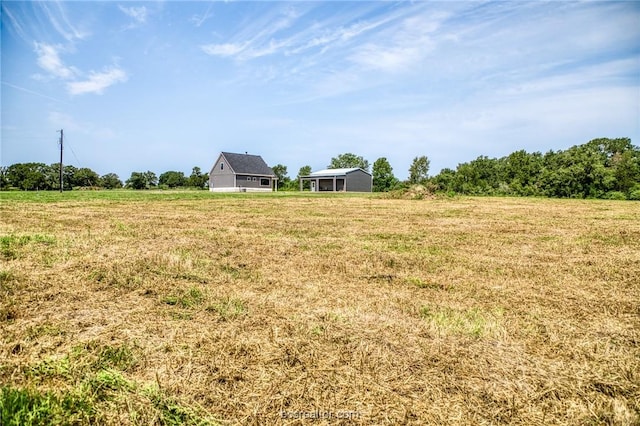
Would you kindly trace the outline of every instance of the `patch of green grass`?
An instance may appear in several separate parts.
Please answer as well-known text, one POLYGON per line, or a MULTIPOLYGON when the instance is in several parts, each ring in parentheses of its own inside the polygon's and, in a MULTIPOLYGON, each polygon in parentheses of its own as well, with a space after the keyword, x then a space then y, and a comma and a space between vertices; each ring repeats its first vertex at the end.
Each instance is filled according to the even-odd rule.
POLYGON ((0 289, 3 290, 7 290, 10 288, 6 285, 17 278, 16 277, 14 273, 10 271, 6 270, 1 270, 0 273, 0 289))
POLYGON ((203 291, 197 287, 192 287, 187 290, 177 295, 172 295, 166 296, 163 300, 163 302, 169 305, 182 307, 183 308, 188 308, 196 306, 202 304, 205 298, 203 291))
POLYGON ((0 255, 7 260, 12 260, 18 258, 20 250, 25 246, 31 243, 36 243, 50 245, 57 243, 55 237, 40 234, 26 235, 15 235, 10 235, 0 236, 0 255))
POLYGON ((420 288, 435 289, 444 289, 445 287, 444 285, 435 283, 433 282, 422 280, 421 278, 410 276, 405 279, 405 282, 410 285, 420 288))
POLYGON ((84 394, 73 392, 69 392, 59 395, 51 391, 41 392, 34 390, 17 388, 5 386, 0 389, 0 423, 4 426, 66 425, 83 424, 94 424, 96 420, 96 412, 93 402, 84 394))
POLYGON ((141 262, 136 262, 132 264, 118 265, 114 265, 108 268, 103 268, 93 271, 89 274, 89 278, 93 281, 109 287, 115 287, 124 290, 132 290, 141 287, 144 283, 146 278, 149 273, 149 266, 145 265, 141 262))
POLYGON ((442 255, 446 253, 446 249, 440 246, 428 246, 425 250, 426 253, 432 256, 438 256, 442 255))
POLYGON ((419 316, 430 322, 438 330, 447 334, 462 335, 478 338, 496 334, 500 328, 499 320, 501 316, 501 311, 490 313, 484 312, 477 308, 472 308, 464 310, 458 310, 446 307, 435 307, 424 305, 419 310, 419 316))
POLYGON ((26 375, 33 378, 41 380, 56 378, 68 379, 72 378, 70 361, 68 355, 61 358, 49 358, 29 367, 26 372, 26 375))
POLYGON ((0 425, 41 425, 114 424, 123 418, 114 415, 113 410, 129 414, 129 419, 135 424, 187 425, 215 425, 219 423, 203 414, 201 410, 182 405, 155 386, 142 387, 123 373, 138 364, 134 346, 128 344, 115 346, 105 345, 95 341, 90 341, 74 347, 70 353, 61 358, 50 358, 25 368, 24 374, 35 384, 46 379, 55 379, 60 392, 40 391, 5 386, 0 389, 0 425))
POLYGON ((93 397, 99 400, 103 400, 108 399, 116 393, 121 391, 126 392, 134 389, 134 385, 125 378, 120 371, 112 369, 104 369, 99 371, 94 375, 88 377, 84 384, 86 391, 91 393, 93 397))
POLYGON ((191 312, 170 312, 170 317, 175 320, 192 320, 194 316, 191 312))
POLYGON ((247 314, 248 310, 246 303, 242 300, 237 298, 226 297, 220 299, 216 302, 207 306, 206 310, 209 312, 217 313, 222 320, 231 320, 247 314))
POLYGON ((310 334, 314 336, 319 336, 325 333, 326 329, 326 327, 322 324, 317 324, 310 328, 310 334))
POLYGON ((90 341, 74 347, 71 354, 71 360, 80 365, 85 369, 93 372, 105 369, 117 369, 123 371, 130 371, 138 364, 138 360, 135 354, 137 346, 126 343, 114 346, 106 345, 94 341, 90 341))
POLYGON ((36 339, 42 336, 57 336, 65 334, 65 332, 59 325, 47 323, 45 323, 31 326, 27 329, 27 336, 31 339, 36 339))
POLYGON ((114 221, 113 223, 113 227, 117 232, 117 234, 121 236, 132 237, 136 237, 138 234, 131 226, 126 224, 126 223, 119 221, 114 221))
POLYGON ((222 264, 224 265, 220 265, 220 270, 225 273, 229 275, 232 279, 237 279, 241 278, 243 274, 243 270, 244 266, 234 266, 226 264, 222 264))
POLYGON ((129 371, 135 367, 138 363, 138 360, 134 352, 135 348, 130 345, 124 344, 117 346, 103 346, 98 353, 98 358, 94 365, 104 368, 116 368, 123 371, 129 371))
POLYGON ((216 420, 201 415, 196 409, 180 404, 173 399, 167 396, 155 385, 149 385, 142 390, 142 394, 148 398, 153 406, 158 412, 159 423, 163 425, 172 426, 184 425, 203 426, 214 426, 219 424, 216 420))

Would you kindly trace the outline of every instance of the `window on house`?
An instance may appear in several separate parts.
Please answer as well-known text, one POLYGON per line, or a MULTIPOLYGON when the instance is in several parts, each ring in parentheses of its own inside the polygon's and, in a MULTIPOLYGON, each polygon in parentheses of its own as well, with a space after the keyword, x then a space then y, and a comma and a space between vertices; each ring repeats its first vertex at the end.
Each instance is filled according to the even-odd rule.
POLYGON ((248 175, 246 180, 248 181, 251 181, 251 177, 249 176, 248 175))
POLYGON ((263 186, 270 186, 270 180, 267 178, 261 178, 260 181, 260 185, 263 186))
POLYGON ((223 170, 224 168, 224 163, 220 163, 220 170, 223 170))
POLYGON ((258 180, 256 179, 258 178, 254 177, 251 179, 255 182, 258 180))

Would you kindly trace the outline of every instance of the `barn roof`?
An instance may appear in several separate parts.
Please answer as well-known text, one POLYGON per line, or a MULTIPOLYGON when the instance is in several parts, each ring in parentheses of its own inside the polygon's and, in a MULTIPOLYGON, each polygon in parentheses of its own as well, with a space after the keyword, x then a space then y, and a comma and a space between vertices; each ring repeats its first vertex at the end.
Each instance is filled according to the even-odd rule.
POLYGON ((222 152, 222 154, 226 160, 229 167, 237 174, 247 174, 271 176, 276 176, 273 171, 259 155, 242 154, 226 152, 222 152))
POLYGON ((364 170, 360 168, 337 168, 333 169, 327 169, 316 171, 308 175, 308 177, 324 177, 341 176, 345 176, 348 174, 359 170, 369 174, 369 173, 364 170))

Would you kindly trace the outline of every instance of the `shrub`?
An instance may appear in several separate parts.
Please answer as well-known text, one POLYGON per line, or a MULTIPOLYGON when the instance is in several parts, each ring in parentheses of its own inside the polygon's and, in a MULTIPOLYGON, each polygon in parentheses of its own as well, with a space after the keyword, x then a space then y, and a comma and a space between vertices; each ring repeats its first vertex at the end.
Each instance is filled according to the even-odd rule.
POLYGON ((617 191, 611 191, 606 193, 604 197, 605 199, 614 200, 626 200, 627 198, 623 192, 617 191))

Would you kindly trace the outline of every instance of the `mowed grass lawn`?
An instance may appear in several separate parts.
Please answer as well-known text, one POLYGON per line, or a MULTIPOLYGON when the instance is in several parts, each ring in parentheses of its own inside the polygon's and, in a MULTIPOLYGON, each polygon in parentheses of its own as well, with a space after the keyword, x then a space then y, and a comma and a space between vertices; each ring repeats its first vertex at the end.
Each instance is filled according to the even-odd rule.
POLYGON ((205 192, 104 192, 0 193, 0 399, 3 424, 91 423, 110 424, 639 424, 640 418, 640 205, 636 202, 510 198, 440 198, 421 200, 387 199, 375 195, 253 194, 216 195, 205 192))

